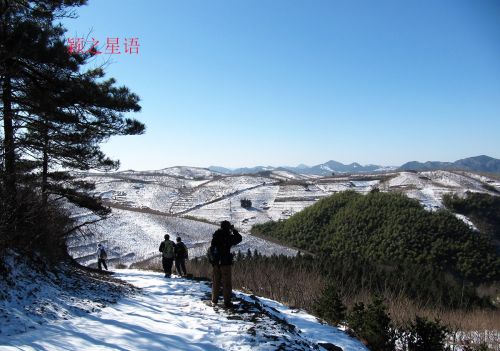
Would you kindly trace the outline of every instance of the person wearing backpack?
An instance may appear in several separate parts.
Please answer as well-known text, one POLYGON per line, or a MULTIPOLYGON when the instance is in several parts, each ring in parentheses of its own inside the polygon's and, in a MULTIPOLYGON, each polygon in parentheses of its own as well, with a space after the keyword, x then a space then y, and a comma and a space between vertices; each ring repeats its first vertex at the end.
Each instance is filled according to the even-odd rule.
POLYGON ((159 249, 160 252, 162 252, 162 263, 163 269, 165 273, 165 277, 169 278, 171 275, 172 271, 172 267, 174 259, 175 251, 175 244, 173 241, 169 240, 170 236, 167 234, 164 236, 165 240, 161 242, 159 249))
POLYGON ((176 238, 175 251, 175 266, 177 273, 183 277, 187 275, 186 269, 185 262, 188 258, 188 250, 186 246, 182 241, 183 240, 179 237, 176 238))
POLYGON ((107 270, 108 270, 106 262, 107 258, 107 253, 104 247, 101 243, 98 244, 97 253, 97 257, 98 263, 97 261, 99 271, 102 271, 102 267, 103 265, 107 272, 107 270))
POLYGON ((209 258, 213 267, 212 292, 212 297, 211 301, 212 305, 216 305, 218 303, 221 284, 223 288, 224 307, 233 307, 231 300, 232 290, 231 268, 233 261, 233 256, 230 250, 232 246, 236 245, 242 241, 242 237, 239 233, 229 221, 221 221, 221 228, 214 232, 211 244, 209 251, 211 258, 209 258))

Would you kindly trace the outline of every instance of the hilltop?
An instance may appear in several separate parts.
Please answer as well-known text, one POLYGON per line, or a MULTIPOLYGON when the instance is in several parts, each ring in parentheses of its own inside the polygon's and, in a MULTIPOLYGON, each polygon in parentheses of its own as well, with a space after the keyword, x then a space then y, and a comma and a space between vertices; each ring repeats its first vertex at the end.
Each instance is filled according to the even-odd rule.
POLYGON ((469 226, 447 211, 430 212, 425 210, 418 202, 400 194, 373 192, 364 196, 352 191, 333 195, 320 201, 285 221, 271 222, 255 226, 252 230, 259 234, 277 238, 298 247, 318 254, 323 253, 336 258, 354 258, 374 265, 383 264, 391 266, 404 265, 416 265, 428 267, 449 273, 458 278, 478 282, 492 282, 500 279, 500 259, 493 246, 487 238, 474 232, 469 226))

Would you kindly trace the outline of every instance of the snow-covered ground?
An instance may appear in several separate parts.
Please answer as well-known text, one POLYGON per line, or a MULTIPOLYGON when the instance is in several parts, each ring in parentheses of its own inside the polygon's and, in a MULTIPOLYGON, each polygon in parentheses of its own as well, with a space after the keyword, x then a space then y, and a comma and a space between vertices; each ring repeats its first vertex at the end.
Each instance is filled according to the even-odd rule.
POLYGON ((487 193, 491 195, 498 195, 500 190, 500 185, 491 179, 471 173, 467 172, 437 171, 424 171, 422 172, 402 172, 394 173, 391 178, 379 184, 380 191, 396 191, 401 192, 412 198, 419 200, 425 208, 431 210, 438 209, 443 207, 442 199, 444 194, 456 194, 463 197, 467 192, 474 192, 487 193), (488 185, 492 186, 496 191, 489 190, 488 185))
MULTIPOLYGON (((82 179, 94 182, 96 186, 94 194, 101 197, 108 204, 116 207, 110 219, 91 228, 92 236, 73 235, 68 242, 71 254, 82 264, 89 265, 95 262, 94 252, 97 242, 102 242, 110 249, 112 266, 121 263, 128 266, 132 263, 150 258, 157 254, 157 248, 164 235, 181 236, 190 249, 191 257, 203 255, 217 223, 223 220, 230 220, 245 237, 240 250, 255 249, 265 254, 280 253, 292 255, 296 252, 248 235, 253 225, 271 220, 277 221, 288 218, 319 200, 334 193, 349 190, 365 194, 374 189, 389 192, 400 192, 421 202, 426 209, 435 210, 443 207, 442 200, 444 194, 456 194, 463 196, 468 192, 481 192, 496 195, 500 192, 500 182, 496 179, 468 172, 433 171, 415 172, 396 172, 322 177, 296 174, 288 171, 276 170, 260 175, 224 175, 200 168, 186 167, 173 167, 156 171, 138 172, 130 171, 114 173, 82 175, 82 179), (253 205, 249 208, 241 207, 241 199, 249 199, 253 205)), ((85 214, 76 212, 75 216, 85 218, 85 214)), ((469 218, 458 216, 470 225, 469 218)))
POLYGON ((100 350, 226 350, 324 350, 319 344, 325 343, 337 345, 345 351, 358 350, 367 350, 360 342, 336 328, 322 324, 314 317, 302 311, 294 310, 276 302, 236 292, 235 301, 237 307, 232 310, 209 307, 206 302, 210 289, 207 283, 178 278, 164 279, 162 274, 144 271, 130 270, 117 271, 118 277, 142 289, 139 293, 125 297, 116 303, 98 311, 80 316, 56 320, 21 334, 10 336, 0 335, 0 347, 1 351, 28 350, 100 350))
MULTIPOLYGON (((79 316, 85 316, 92 312, 99 311, 107 305, 114 303, 126 293, 134 292, 130 287, 109 276, 75 267, 67 262, 50 269, 40 259, 38 262, 28 261, 25 257, 9 250, 1 259, 2 269, 0 283, 0 346, 9 341, 9 336, 34 330, 49 322, 57 322, 79 316)), ((2 345, 0 350, 4 350, 2 345)))
MULTIPOLYGON (((86 236, 76 233, 70 236, 67 242, 70 254, 82 265, 96 265, 96 248, 98 241, 106 247, 110 266, 116 266, 120 264, 127 266, 135 262, 146 260, 159 255, 158 247, 168 233, 173 241, 179 235, 188 248, 190 258, 205 255, 213 234, 218 226, 211 224, 184 218, 124 210, 114 209, 110 218, 89 227, 94 235, 86 236)), ((253 251, 257 249, 261 254, 275 254, 295 255, 296 251, 276 244, 272 244, 262 239, 243 233, 243 241, 234 248, 245 252, 249 249, 253 251)))

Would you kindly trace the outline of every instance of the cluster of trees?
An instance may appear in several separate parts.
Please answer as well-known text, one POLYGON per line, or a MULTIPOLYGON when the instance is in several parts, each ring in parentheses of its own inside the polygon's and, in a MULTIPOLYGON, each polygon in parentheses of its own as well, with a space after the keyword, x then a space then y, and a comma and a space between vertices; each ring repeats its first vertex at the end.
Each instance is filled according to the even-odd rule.
POLYGON ((448 211, 428 212, 417 201, 400 194, 375 192, 365 195, 352 192, 342 192, 322 200, 284 221, 267 223, 254 226, 252 232, 261 236, 269 236, 307 251, 339 259, 351 259, 366 261, 370 265, 385 265, 391 267, 403 265, 409 266, 413 265, 448 273, 458 281, 465 280, 474 283, 492 282, 500 280, 500 258, 489 238, 479 235, 448 211))
MULTIPOLYGON (((348 326, 350 332, 363 341, 373 351, 392 351, 396 350, 407 351, 448 351, 454 349, 449 344, 449 336, 452 330, 438 319, 431 320, 417 315, 402 325, 395 325, 382 298, 376 296, 367 304, 361 302, 355 303, 350 310, 344 305, 339 292, 334 285, 328 285, 324 290, 321 296, 315 303, 314 307, 316 314, 325 320, 336 325, 341 324, 348 326)), ((463 351, 486 351, 490 350, 488 343, 475 341, 474 343, 468 343, 460 346, 463 351)))
POLYGON ((363 340, 373 351, 391 351, 395 350, 416 351, 440 351, 451 350, 446 344, 449 331, 447 327, 441 324, 439 320, 429 320, 423 317, 416 316, 413 320, 408 322, 404 327, 396 328, 393 324, 382 299, 376 297, 372 302, 367 305, 360 303, 355 304, 351 311, 345 316, 347 323, 357 336, 363 340))
POLYGON ((240 200, 240 204, 242 208, 246 208, 247 209, 252 207, 252 204, 251 200, 245 198, 240 200))
MULTIPOLYGON (((481 284, 496 284, 500 277, 500 258, 493 242, 498 238, 500 198, 481 194, 469 194, 464 198, 453 196, 445 197, 444 202, 451 211, 466 215, 479 225, 481 233, 473 230, 447 210, 428 212, 418 202, 400 194, 375 192, 365 195, 352 192, 343 192, 324 199, 286 220, 257 225, 252 228, 252 233, 273 238, 313 254, 294 257, 277 257, 245 256, 235 269, 240 269, 246 273, 239 285, 256 288, 276 299, 275 290, 281 294, 281 301, 303 307, 332 323, 344 323, 373 350, 443 350, 449 330, 438 321, 433 321, 400 311, 396 321, 388 313, 381 296, 397 311, 394 306, 407 305, 416 310, 453 311, 469 311, 477 308, 496 310, 488 297, 479 297, 476 288, 481 284), (275 280, 268 286, 263 282, 253 282, 246 277, 252 277, 249 266, 260 272, 271 272, 265 280, 275 280), (364 296, 371 296, 371 302, 357 303, 364 296), (304 293, 314 298, 305 300, 298 296, 304 293), (303 280, 307 282, 297 287, 297 294, 293 287, 303 280), (318 286, 323 286, 322 291, 318 292, 318 286), (292 281, 286 282, 287 277, 291 277, 292 281)), ((487 350, 487 346, 483 344, 463 348, 469 350, 487 350)))
POLYGON ((0 2, 0 65, 1 105, 0 116, 3 123, 0 154, 0 212, 0 247, 31 245, 36 240, 50 240, 43 235, 54 235, 54 230, 63 236, 68 231, 69 219, 56 207, 61 198, 92 210, 98 217, 106 216, 110 211, 97 200, 87 195, 93 185, 73 180, 70 170, 112 170, 118 167, 118 161, 109 159, 100 148, 100 143, 115 135, 131 135, 143 133, 145 128, 138 120, 124 117, 124 112, 140 112, 139 97, 124 86, 117 86, 114 79, 105 79, 103 67, 88 68, 95 52, 81 53, 70 53, 66 45, 64 36, 65 28, 57 22, 62 18, 74 15, 71 8, 85 4, 86 0, 10 0, 0 2), (57 229, 53 223, 61 223, 57 229))

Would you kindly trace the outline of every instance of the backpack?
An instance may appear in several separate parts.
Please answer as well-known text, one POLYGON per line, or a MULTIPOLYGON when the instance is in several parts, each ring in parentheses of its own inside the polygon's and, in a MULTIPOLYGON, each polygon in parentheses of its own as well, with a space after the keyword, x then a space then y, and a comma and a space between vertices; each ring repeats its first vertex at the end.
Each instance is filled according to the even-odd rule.
POLYGON ((173 258, 174 256, 174 244, 172 241, 166 240, 165 239, 163 249, 162 253, 163 252, 162 256, 165 258, 173 258))
POLYGON ((220 264, 221 259, 221 255, 218 248, 215 246, 210 246, 207 251, 207 256, 209 263, 213 264, 212 265, 216 264, 220 264))

